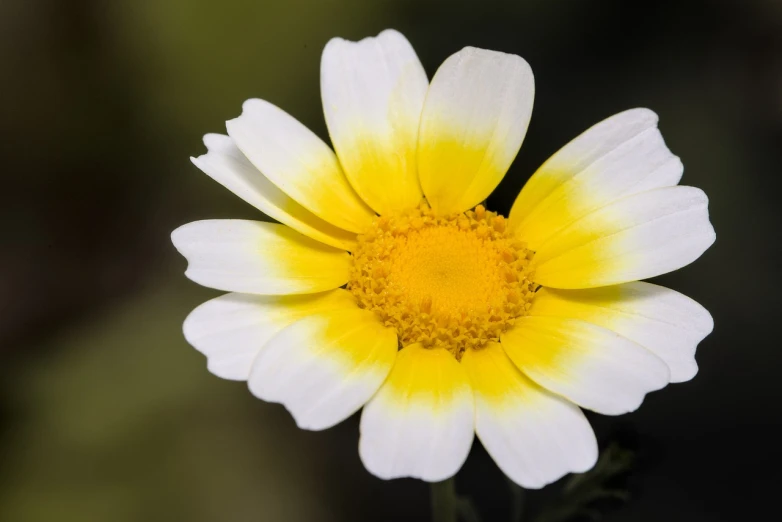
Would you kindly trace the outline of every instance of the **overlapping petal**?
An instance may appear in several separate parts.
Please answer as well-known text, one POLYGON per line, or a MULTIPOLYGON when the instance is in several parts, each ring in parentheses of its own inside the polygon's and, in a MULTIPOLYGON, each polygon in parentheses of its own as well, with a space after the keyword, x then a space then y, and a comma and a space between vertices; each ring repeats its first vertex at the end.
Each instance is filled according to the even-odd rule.
POLYGON ((611 330, 645 347, 663 360, 669 366, 671 383, 686 381, 694 377, 698 368, 694 357, 698 343, 713 330, 713 319, 705 308, 690 298, 667 288, 644 282, 634 282, 625 284, 582 290, 560 290, 543 288, 538 291, 528 314, 534 316, 546 316, 579 319, 611 330))
POLYGON ((336 288, 343 285, 348 281, 350 267, 350 256, 346 252, 323 244, 299 233, 285 225, 243 220, 205 220, 189 223, 178 228, 171 234, 172 241, 177 250, 189 261, 185 276, 201 285, 227 291, 274 295, 314 293, 336 288))
POLYGON ((397 339, 394 331, 385 327, 374 313, 356 308, 321 313, 300 319, 285 328, 269 340, 254 361, 248 382, 250 391, 261 400, 282 403, 291 413, 300 428, 313 430, 325 429, 340 422, 358 410, 378 389, 390 371, 397 353, 397 339))
POLYGON ((510 358, 521 371, 544 388, 554 392, 583 407, 603 414, 616 415, 633 411, 639 407, 646 393, 663 388, 669 381, 669 369, 661 359, 636 343, 607 329, 576 319, 554 317, 526 316, 517 320, 515 327, 501 335, 501 344, 510 358))
POLYGON ((332 39, 324 48, 321 64, 321 89, 324 111, 331 138, 340 161, 351 184, 362 198, 376 211, 381 214, 413 208, 420 203, 422 195, 418 179, 416 160, 417 137, 421 111, 428 86, 427 76, 411 45, 403 35, 393 30, 387 30, 374 37, 352 42, 339 38, 332 39))
POLYGON ((329 245, 351 251, 356 243, 356 234, 339 228, 313 214, 282 191, 259 171, 236 146, 230 137, 217 134, 208 134, 203 137, 208 153, 191 159, 196 166, 212 178, 245 201, 273 218, 305 235, 329 245))
POLYGON ((582 472, 591 468, 597 460, 598 451, 594 433, 580 409, 571 403, 544 390, 524 376, 513 364, 498 343, 490 343, 483 349, 465 351, 461 362, 470 377, 475 399, 476 419, 476 432, 483 445, 502 471, 515 482, 526 488, 540 488, 570 472, 582 472))
POLYGON ((419 343, 404 347, 399 353, 396 362, 386 382, 363 410, 360 426, 359 454, 366 468, 380 478, 414 477, 429 481, 444 480, 457 472, 468 455, 473 440, 474 424, 474 404, 469 382, 464 369, 449 352, 441 348, 425 349, 419 343))
POLYGON ((615 115, 595 125, 567 144, 544 163, 525 185, 516 200, 509 216, 510 226, 533 250, 537 250, 546 240, 588 213, 625 196, 656 188, 676 185, 682 176, 683 168, 681 161, 669 151, 657 127, 658 116, 648 109, 632 109, 615 115))
POLYGON ((445 214, 467 210, 484 200, 501 181, 520 148, 530 119, 534 96, 534 82, 532 72, 526 61, 514 55, 468 47, 446 59, 437 71, 429 88, 423 110, 419 136, 418 167, 422 189, 435 212, 445 214))
POLYGON ((676 186, 655 189, 628 196, 588 214, 542 243, 535 254, 535 281, 544 286, 559 288, 589 288, 623 283, 657 276, 683 267, 697 259, 714 241, 716 237, 708 215, 708 199, 702 190, 691 187, 676 186))
POLYGON ((184 323, 184 335, 188 342, 207 357, 207 366, 210 372, 222 378, 234 380, 247 380, 254 359, 268 341, 278 332, 296 320, 310 315, 342 309, 356 309, 355 298, 347 291, 340 288, 331 291, 314 294, 287 296, 268 296, 234 293, 225 294, 202 304, 190 313, 184 323))
POLYGON ((281 190, 315 215, 337 227, 356 233, 362 232, 370 225, 374 214, 354 191, 342 171, 334 153, 320 138, 290 115, 268 102, 260 99, 249 99, 243 105, 243 111, 240 116, 226 123, 228 134, 250 162, 281 190))

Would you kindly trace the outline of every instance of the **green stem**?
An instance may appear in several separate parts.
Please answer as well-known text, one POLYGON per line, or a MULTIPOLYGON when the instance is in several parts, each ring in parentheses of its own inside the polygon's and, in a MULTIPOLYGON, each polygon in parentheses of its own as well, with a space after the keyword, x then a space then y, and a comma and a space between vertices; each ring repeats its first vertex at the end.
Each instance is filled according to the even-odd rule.
POLYGON ((455 482, 453 477, 443 481, 430 484, 431 502, 432 522, 457 522, 457 498, 455 490, 455 482))
POLYGON ((522 487, 517 485, 509 480, 512 500, 511 505, 511 522, 522 522, 524 516, 525 498, 525 491, 522 487))

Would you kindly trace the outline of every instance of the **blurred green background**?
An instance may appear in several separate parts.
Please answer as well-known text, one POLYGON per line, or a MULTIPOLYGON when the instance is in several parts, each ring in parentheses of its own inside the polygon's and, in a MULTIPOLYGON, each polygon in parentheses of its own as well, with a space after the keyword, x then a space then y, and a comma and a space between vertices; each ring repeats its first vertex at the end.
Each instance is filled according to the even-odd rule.
MULTIPOLYGON (((590 416, 602 446, 617 441, 636 452, 635 466, 621 481, 631 500, 598 506, 607 521, 771 520, 764 513, 778 507, 782 355, 779 348, 780 232, 779 178, 782 173, 782 4, 779 0, 585 1, 517 0, 512 2, 464 1, 66 0, 4 0, 0 4, 2 202, 0 214, 0 521, 259 521, 428 520, 428 486, 413 480, 384 482, 363 471, 357 453, 357 417, 320 434, 298 430, 284 408, 254 400, 242 383, 223 381, 207 373, 204 358, 184 342, 180 324, 192 307, 217 294, 183 278, 185 263, 170 245, 169 232, 182 223, 205 218, 258 218, 258 213, 191 166, 188 156, 202 154, 201 134, 224 131, 224 121, 239 114, 243 99, 260 96, 282 107, 326 139, 319 94, 319 53, 331 36, 359 39, 393 26, 410 38, 430 76, 448 55, 468 45, 521 54, 536 73, 536 103, 527 139, 511 171, 489 201, 489 207, 506 213, 520 187, 543 160, 588 126, 623 109, 644 105, 658 112, 666 142, 685 162, 684 184, 702 187, 710 197, 717 242, 695 265, 658 279, 703 303, 715 316, 716 329, 699 347, 700 374, 693 380, 650 395, 638 412, 620 418, 590 416)), ((477 442, 456 485, 473 497, 486 521, 507 520, 509 493, 502 476, 477 442)), ((554 498, 558 486, 527 496, 532 509, 554 498)))

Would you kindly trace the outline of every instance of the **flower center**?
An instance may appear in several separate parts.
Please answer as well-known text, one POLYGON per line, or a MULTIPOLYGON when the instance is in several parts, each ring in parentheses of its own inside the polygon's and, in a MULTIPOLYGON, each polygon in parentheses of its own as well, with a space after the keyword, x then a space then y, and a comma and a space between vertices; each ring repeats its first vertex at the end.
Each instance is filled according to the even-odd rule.
POLYGON ((371 229, 359 237, 358 245, 353 254, 353 264, 348 288, 356 297, 360 307, 374 311, 388 327, 396 328, 401 346, 419 342, 427 347, 440 346, 447 348, 459 359, 466 348, 480 348, 490 341, 497 341, 501 333, 511 326, 517 318, 526 314, 536 287, 531 278, 530 264, 533 254, 523 242, 511 236, 506 230, 505 219, 479 205, 474 210, 447 216, 435 216, 428 206, 423 205, 403 214, 377 217, 371 229))

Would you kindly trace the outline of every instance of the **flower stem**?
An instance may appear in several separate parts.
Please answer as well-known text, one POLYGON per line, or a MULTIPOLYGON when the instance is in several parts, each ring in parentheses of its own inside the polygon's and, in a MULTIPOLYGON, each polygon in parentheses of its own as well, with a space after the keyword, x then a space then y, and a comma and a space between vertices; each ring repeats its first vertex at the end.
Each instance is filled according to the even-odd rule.
POLYGON ((443 481, 430 484, 432 522, 457 522, 457 498, 455 490, 455 482, 453 477, 443 481))
POLYGON ((525 497, 525 489, 511 480, 511 479, 506 476, 505 477, 511 496, 511 522, 522 522, 524 519, 525 497))
POLYGON ((511 492, 511 522, 522 522, 524 519, 525 495, 525 490, 508 479, 511 492))

